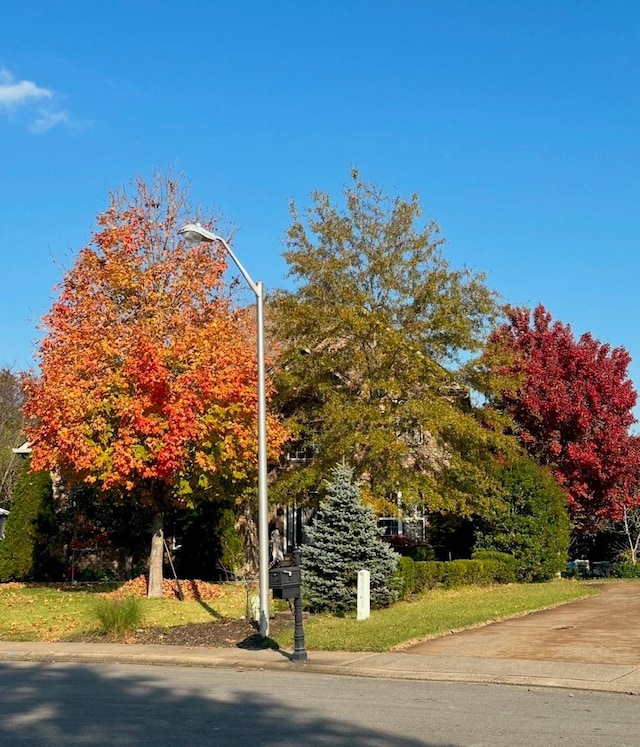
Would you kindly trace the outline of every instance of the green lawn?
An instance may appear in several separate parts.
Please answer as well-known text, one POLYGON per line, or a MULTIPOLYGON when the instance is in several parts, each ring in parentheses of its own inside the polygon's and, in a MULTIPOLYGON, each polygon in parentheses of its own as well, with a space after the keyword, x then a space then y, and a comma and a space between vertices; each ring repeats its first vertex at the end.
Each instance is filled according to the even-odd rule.
MULTIPOLYGON (((558 580, 543 584, 517 584, 489 587, 467 587, 455 590, 439 590, 429 591, 410 601, 398 603, 386 609, 372 611, 369 620, 357 621, 354 614, 342 617, 336 617, 324 614, 311 617, 304 623, 306 647, 312 650, 383 651, 411 642, 492 621, 520 615, 533 610, 551 607, 598 593, 596 588, 583 582, 558 580)), ((274 637, 283 648, 293 648, 293 632, 288 632, 274 637)))
MULTIPOLYGON (((13 584, 0 585, 0 640, 40 640, 53 641, 73 635, 94 632, 98 627, 94 610, 102 591, 77 589, 41 587, 26 587, 18 588, 13 584)), ((242 617, 246 612, 246 587, 241 584, 227 584, 222 587, 222 595, 214 601, 199 602, 168 599, 141 599, 143 610, 143 625, 168 627, 195 622, 210 622, 221 617, 242 617)))
MULTIPOLYGON (((572 580, 558 580, 544 584, 522 584, 429 591, 411 601, 398 603, 387 609, 373 611, 369 620, 357 621, 354 614, 341 617, 314 615, 304 622, 307 649, 319 650, 383 651, 409 642, 564 603, 598 593, 591 584, 572 580)), ((0 640, 56 640, 95 631, 98 626, 94 613, 98 591, 59 589, 40 587, 21 587, 12 584, 0 585, 0 640)), ((211 622, 220 617, 242 617, 246 609, 246 587, 241 584, 225 584, 219 599, 202 603, 194 601, 181 602, 169 599, 140 599, 143 606, 143 625, 168 627, 193 622, 211 622)), ((272 636, 284 648, 293 648, 293 624, 285 632, 272 636)))

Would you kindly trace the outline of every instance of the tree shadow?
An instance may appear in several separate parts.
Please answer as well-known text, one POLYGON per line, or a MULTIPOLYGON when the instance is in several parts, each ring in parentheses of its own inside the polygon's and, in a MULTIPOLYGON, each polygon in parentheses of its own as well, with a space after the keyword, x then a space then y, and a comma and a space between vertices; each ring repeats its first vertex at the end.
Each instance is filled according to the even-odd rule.
MULTIPOLYGON (((314 685, 318 680, 307 674, 265 672, 261 671, 239 672, 198 668, 147 667, 135 665, 108 665, 5 662, 0 667, 0 744, 39 745, 73 747, 77 745, 169 745, 173 747, 205 745, 279 745, 319 745, 359 747, 394 744, 400 747, 445 747, 444 744, 404 737, 393 725, 386 730, 370 727, 358 712, 350 712, 347 720, 333 715, 330 704, 323 704, 314 685)), ((388 683, 366 686, 376 692, 368 696, 371 702, 384 701, 384 690, 388 683)), ((352 687, 343 678, 336 677, 337 687, 352 687)))
POLYGON ((223 619, 222 615, 212 607, 200 598, 196 596, 196 600, 201 607, 208 613, 210 614, 212 618, 219 620, 223 619))

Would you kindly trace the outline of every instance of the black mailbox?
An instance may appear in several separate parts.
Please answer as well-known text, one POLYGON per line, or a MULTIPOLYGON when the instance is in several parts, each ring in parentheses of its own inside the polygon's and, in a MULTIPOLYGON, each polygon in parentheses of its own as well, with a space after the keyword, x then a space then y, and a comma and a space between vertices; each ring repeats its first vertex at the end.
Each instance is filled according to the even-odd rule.
POLYGON ((301 572, 299 566, 280 566, 269 569, 269 586, 273 591, 274 598, 285 599, 289 599, 299 597, 301 593, 300 589, 301 581, 301 572))

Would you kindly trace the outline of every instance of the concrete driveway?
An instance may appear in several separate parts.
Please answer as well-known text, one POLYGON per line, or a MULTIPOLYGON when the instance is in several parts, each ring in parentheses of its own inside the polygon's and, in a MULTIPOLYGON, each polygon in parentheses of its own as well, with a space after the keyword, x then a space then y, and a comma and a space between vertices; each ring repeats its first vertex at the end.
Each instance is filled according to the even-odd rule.
POLYGON ((406 653, 434 656, 445 656, 532 660, 610 664, 640 665, 640 582, 626 582, 599 584, 600 594, 594 597, 502 622, 495 623, 413 645, 402 651, 406 653))

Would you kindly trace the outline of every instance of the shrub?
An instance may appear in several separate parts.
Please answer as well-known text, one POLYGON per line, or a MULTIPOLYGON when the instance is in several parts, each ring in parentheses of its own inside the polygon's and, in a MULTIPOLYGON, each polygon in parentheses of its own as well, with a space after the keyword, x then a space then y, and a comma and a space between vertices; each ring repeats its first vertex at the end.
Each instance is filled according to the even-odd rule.
POLYGON ((445 570, 445 575, 443 581, 446 588, 453 588, 464 585, 468 576, 467 567, 467 563, 471 561, 459 560, 448 561, 445 570))
POLYGON ((357 573, 363 568, 370 572, 370 598, 373 606, 385 606, 398 598, 398 591, 395 587, 398 577, 395 572, 399 556, 382 540, 373 511, 360 501, 360 489, 353 481, 353 470, 345 465, 340 465, 332 470, 332 481, 327 485, 327 497, 321 504, 313 525, 307 528, 307 541, 302 550, 303 599, 306 607, 313 611, 328 610, 334 612, 344 612, 355 608, 357 604, 357 573))
POLYGON ((23 464, 15 485, 10 511, 5 526, 5 539, 0 542, 0 581, 47 580, 56 580, 62 578, 62 549, 54 510, 53 493, 51 479, 47 472, 30 472, 30 459, 23 464))
POLYGON ((132 596, 121 597, 123 598, 109 599, 102 598, 95 607, 95 614, 102 633, 114 637, 118 637, 134 630, 140 625, 142 618, 142 611, 141 600, 132 596))
POLYGON ((515 559, 515 577, 519 582, 546 581, 565 568, 569 541, 570 528, 565 495, 551 474, 531 459, 521 458, 501 468, 500 477, 502 504, 493 517, 485 521, 483 529, 476 542, 476 550, 497 550, 510 555, 515 559))
POLYGON ((396 571, 396 580, 395 585, 398 591, 399 598, 403 599, 407 598, 416 591, 416 564, 413 559, 409 557, 401 556, 398 560, 396 571))
POLYGON ((640 578, 640 563, 634 564, 627 562, 617 562, 612 565, 611 570, 611 575, 617 578, 634 579, 640 578))
POLYGON ((420 544, 408 547, 404 552, 405 555, 417 562, 422 561, 431 561, 435 560, 435 550, 429 545, 420 544))
POLYGON ((443 583, 446 573, 445 569, 446 563, 441 561, 425 561, 416 563, 415 587, 416 592, 433 589, 443 583))
POLYGON ((516 559, 510 554, 493 549, 485 549, 483 550, 476 550, 473 554, 473 559, 492 562, 492 576, 497 583, 512 583, 516 581, 516 559))
POLYGON ((412 594, 442 586, 453 588, 465 585, 488 585, 496 583, 509 583, 514 581, 514 560, 510 556, 494 551, 486 551, 489 557, 467 560, 445 561, 413 561, 409 558, 400 558, 397 571, 398 586, 401 598, 406 598, 412 594))

